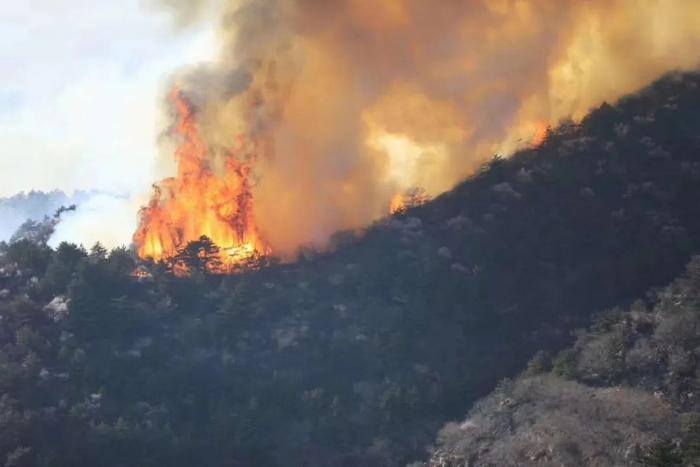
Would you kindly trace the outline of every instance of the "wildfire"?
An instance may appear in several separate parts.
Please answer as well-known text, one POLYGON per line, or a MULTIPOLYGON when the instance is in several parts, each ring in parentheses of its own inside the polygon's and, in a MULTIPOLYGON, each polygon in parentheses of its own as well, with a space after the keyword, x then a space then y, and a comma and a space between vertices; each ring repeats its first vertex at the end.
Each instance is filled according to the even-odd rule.
POLYGON ((389 212, 393 215, 405 213, 407 209, 419 206, 431 200, 430 197, 424 189, 419 187, 415 187, 405 191, 396 193, 391 199, 389 212))
POLYGON ((170 95, 179 117, 176 129, 180 140, 176 153, 177 173, 175 177, 165 179, 154 185, 154 193, 148 205, 139 211, 139 226, 133 238, 140 257, 156 260, 166 260, 175 256, 188 244, 207 236, 218 248, 218 254, 222 269, 228 270, 240 262, 258 253, 268 253, 269 249, 258 234, 253 217, 253 199, 249 180, 251 167, 240 160, 236 150, 229 152, 220 174, 211 167, 208 148, 199 131, 194 110, 191 104, 179 90, 174 89, 170 95))
POLYGON ((535 147, 539 147, 546 141, 550 127, 547 122, 542 122, 537 125, 536 130, 531 140, 531 145, 535 147))
POLYGON ((403 193, 396 193, 392 198, 390 204, 390 214, 398 214, 404 212, 406 209, 406 207, 403 193))

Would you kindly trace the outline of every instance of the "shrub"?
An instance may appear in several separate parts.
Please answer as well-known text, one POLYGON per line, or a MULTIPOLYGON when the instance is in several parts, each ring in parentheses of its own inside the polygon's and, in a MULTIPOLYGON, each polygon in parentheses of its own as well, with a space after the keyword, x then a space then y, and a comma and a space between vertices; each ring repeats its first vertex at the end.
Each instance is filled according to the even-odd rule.
POLYGON ((557 354, 552 363, 552 372, 556 375, 564 378, 571 379, 575 377, 576 373, 576 352, 572 349, 567 349, 557 354))
POLYGON ((547 352, 543 351, 539 351, 531 358, 527 365, 526 374, 532 376, 543 374, 548 372, 552 370, 552 365, 551 356, 547 352))

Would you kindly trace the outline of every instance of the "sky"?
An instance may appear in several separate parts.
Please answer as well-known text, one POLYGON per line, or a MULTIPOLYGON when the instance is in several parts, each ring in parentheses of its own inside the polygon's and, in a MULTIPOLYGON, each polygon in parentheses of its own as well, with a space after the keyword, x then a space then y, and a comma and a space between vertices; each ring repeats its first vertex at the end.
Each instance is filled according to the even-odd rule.
POLYGON ((115 239, 123 241, 127 231, 135 227, 138 200, 162 174, 157 173, 157 137, 162 128, 161 104, 168 78, 181 67, 210 59, 214 48, 214 27, 202 23, 183 31, 165 10, 146 0, 24 0, 20 2, 5 2, 0 20, 0 150, 0 196, 9 196, 20 191, 61 189, 65 191, 97 189, 129 197, 129 205, 123 200, 108 200, 110 208, 118 210, 129 224, 115 239))
POLYGON ((7 2, 0 17, 0 70, 2 81, 0 92, 0 196, 10 195, 22 190, 58 188, 66 190, 98 188, 125 193, 140 185, 150 185, 159 127, 159 105, 165 81, 178 66, 208 59, 214 39, 211 28, 192 29, 184 33, 175 28, 166 12, 141 0, 25 0, 21 2, 7 2))

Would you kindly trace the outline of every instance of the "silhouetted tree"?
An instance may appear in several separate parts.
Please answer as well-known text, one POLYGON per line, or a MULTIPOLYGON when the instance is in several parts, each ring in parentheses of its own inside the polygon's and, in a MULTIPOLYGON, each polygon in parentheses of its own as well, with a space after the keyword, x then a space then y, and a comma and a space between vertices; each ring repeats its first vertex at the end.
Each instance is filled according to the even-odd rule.
POLYGON ((198 240, 189 242, 186 246, 179 251, 172 261, 172 267, 175 272, 184 271, 188 272, 213 273, 221 272, 223 264, 221 260, 219 247, 209 238, 203 235, 198 240))

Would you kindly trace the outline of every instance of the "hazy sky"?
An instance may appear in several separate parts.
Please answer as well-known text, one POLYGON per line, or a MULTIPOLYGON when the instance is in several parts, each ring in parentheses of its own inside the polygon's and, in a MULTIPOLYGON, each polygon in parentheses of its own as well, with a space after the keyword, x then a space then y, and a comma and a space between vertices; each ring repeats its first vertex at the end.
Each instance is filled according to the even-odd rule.
POLYGON ((155 180, 152 170, 156 154, 155 142, 159 129, 159 104, 166 79, 182 65, 195 63, 210 57, 214 48, 213 30, 205 25, 186 31, 176 31, 170 16, 143 0, 24 0, 4 3, 0 17, 0 160, 0 197, 31 189, 99 189, 124 193, 146 188, 155 180))

